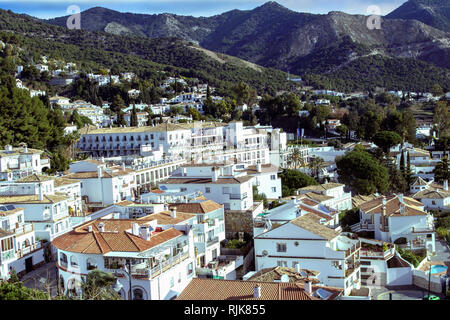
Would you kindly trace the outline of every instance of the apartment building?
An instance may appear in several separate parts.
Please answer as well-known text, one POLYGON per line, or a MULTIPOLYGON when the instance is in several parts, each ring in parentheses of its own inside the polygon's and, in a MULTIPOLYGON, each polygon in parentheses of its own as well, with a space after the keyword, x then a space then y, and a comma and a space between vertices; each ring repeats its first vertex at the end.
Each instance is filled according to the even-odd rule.
POLYGON ((250 176, 254 176, 253 182, 253 186, 256 186, 259 194, 263 194, 269 199, 277 199, 281 198, 282 194, 281 178, 278 177, 278 173, 280 172, 279 168, 273 165, 269 164, 263 165, 259 163, 255 165, 239 164, 235 166, 235 170, 241 172, 246 172, 250 176))
POLYGON ((117 278, 116 288, 124 300, 169 300, 178 296, 195 276, 195 263, 192 226, 192 221, 196 219, 193 215, 177 213, 156 213, 141 219, 99 219, 83 224, 69 233, 57 238, 52 242, 58 251, 58 259, 57 266, 59 275, 60 287, 62 291, 70 295, 76 296, 80 294, 80 284, 91 270, 98 269, 107 272, 112 272, 117 278))
POLYGON ((25 213, 23 208, 19 208, 12 205, 0 205, 0 281, 9 278, 11 270, 15 270, 19 276, 31 271, 36 267, 44 263, 44 258, 43 249, 40 242, 36 238, 34 231, 33 224, 25 222, 25 213))
POLYGON ((259 234, 254 237, 255 263, 256 272, 262 269, 278 266, 285 267, 294 267, 298 264, 305 269, 320 271, 318 278, 324 285, 343 288, 345 295, 349 295, 353 289, 359 289, 361 285, 360 262, 360 241, 346 236, 324 224, 321 216, 314 213, 307 213, 283 224, 268 224, 265 232, 259 234))
POLYGON ((12 181, 35 173, 40 174, 44 168, 50 168, 50 159, 41 157, 44 151, 35 149, 27 148, 25 144, 20 147, 13 147, 10 145, 6 145, 4 150, 0 150, 0 181, 12 181))
POLYGON ((444 180, 443 185, 436 184, 434 181, 426 182, 420 177, 411 185, 410 190, 414 192, 411 197, 421 202, 426 210, 450 211, 450 192, 448 188, 448 180, 444 180))
POLYGON ((191 123, 176 124, 166 123, 150 127, 145 126, 141 127, 102 128, 98 129, 84 128, 80 130, 81 138, 76 145, 82 152, 95 158, 104 156, 108 157, 140 154, 141 146, 149 146, 153 149, 158 149, 161 145, 165 154, 174 157, 181 157, 189 161, 200 161, 205 158, 214 161, 234 161, 255 164, 259 161, 262 165, 270 162, 266 130, 261 129, 245 128, 241 122, 234 122, 227 125, 219 122, 195 122, 191 123))
POLYGON ((402 194, 387 196, 380 196, 375 199, 366 202, 360 205, 360 223, 355 225, 351 230, 362 231, 374 231, 374 239, 393 243, 410 250, 425 249, 430 253, 435 252, 435 237, 433 216, 424 210, 424 205, 420 202, 412 198, 406 197, 402 194))
POLYGON ((232 210, 243 211, 250 210, 253 205, 253 194, 252 189, 254 177, 247 174, 247 172, 240 172, 235 170, 235 164, 224 164, 220 165, 214 164, 184 164, 171 174, 169 178, 158 185, 161 190, 174 189, 178 189, 182 192, 200 192, 208 199, 224 205, 224 210, 232 210))
POLYGON ((313 200, 321 202, 322 204, 339 211, 351 209, 352 207, 352 198, 350 192, 345 192, 344 189, 345 185, 338 183, 326 183, 319 185, 313 185, 301 188, 297 190, 297 194, 303 197, 307 197, 313 200))

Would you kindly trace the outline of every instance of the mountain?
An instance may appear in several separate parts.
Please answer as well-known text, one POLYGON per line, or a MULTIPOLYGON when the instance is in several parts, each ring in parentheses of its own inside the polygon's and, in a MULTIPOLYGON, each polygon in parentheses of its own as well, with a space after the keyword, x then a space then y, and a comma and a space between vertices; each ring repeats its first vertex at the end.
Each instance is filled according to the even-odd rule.
POLYGON ((450 1, 446 0, 410 0, 405 3, 385 17, 389 19, 414 19, 441 30, 448 32, 450 32, 450 1))
POLYGON ((262 92, 267 91, 271 92, 286 89, 288 85, 286 80, 287 74, 278 70, 265 68, 243 60, 223 54, 212 52, 186 40, 175 38, 159 38, 155 39, 121 36, 99 31, 72 30, 48 24, 28 16, 16 14, 10 11, 0 10, 0 30, 6 33, 12 33, 17 37, 21 47, 26 48, 29 55, 37 58, 40 54, 55 58, 76 62, 88 69, 110 68, 114 66, 121 72, 130 71, 145 77, 163 72, 173 73, 193 78, 198 78, 217 87, 228 87, 242 80, 262 92))
MULTIPOLYGON (((269 2, 259 7, 246 11, 234 10, 216 16, 196 18, 169 14, 152 15, 124 13, 97 7, 82 12, 81 27, 89 31, 99 30, 122 35, 153 38, 166 37, 175 37, 194 42, 207 49, 231 55, 265 66, 301 73, 313 66, 305 66, 304 58, 312 54, 316 54, 347 38, 356 44, 367 47, 369 51, 392 57, 411 58, 419 59, 443 67, 450 67, 449 53, 450 49, 450 34, 414 20, 383 19, 381 30, 371 30, 367 28, 367 16, 353 15, 337 12, 331 12, 325 15, 319 15, 292 11, 274 2, 269 2)), ((49 23, 65 27, 67 16, 46 21, 49 23)), ((342 52, 342 58, 346 58, 347 52, 342 52)), ((351 52, 351 58, 355 57, 355 52, 351 52)))

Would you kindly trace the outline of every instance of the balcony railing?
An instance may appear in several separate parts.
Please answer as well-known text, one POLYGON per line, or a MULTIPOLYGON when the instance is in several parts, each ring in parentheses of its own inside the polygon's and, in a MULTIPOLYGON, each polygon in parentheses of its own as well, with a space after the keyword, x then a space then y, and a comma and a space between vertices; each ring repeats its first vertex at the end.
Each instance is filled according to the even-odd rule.
POLYGON ((209 238, 206 243, 207 243, 207 246, 210 246, 215 244, 219 242, 219 237, 212 237, 214 238, 209 238))
POLYGON ((11 232, 15 233, 16 236, 19 235, 31 232, 34 230, 33 224, 29 223, 17 228, 11 230, 11 232))
POLYGON ((361 246, 360 242, 358 242, 358 243, 354 245, 350 248, 346 250, 345 251, 345 256, 346 258, 358 250, 361 246))
POLYGON ((237 194, 229 194, 230 198, 230 200, 242 200, 247 198, 247 194, 245 192, 243 195, 237 194))
POLYGON ((39 242, 37 242, 27 247, 25 247, 21 249, 17 250, 16 255, 17 253, 17 258, 20 258, 27 254, 32 252, 41 248, 41 243, 39 242))

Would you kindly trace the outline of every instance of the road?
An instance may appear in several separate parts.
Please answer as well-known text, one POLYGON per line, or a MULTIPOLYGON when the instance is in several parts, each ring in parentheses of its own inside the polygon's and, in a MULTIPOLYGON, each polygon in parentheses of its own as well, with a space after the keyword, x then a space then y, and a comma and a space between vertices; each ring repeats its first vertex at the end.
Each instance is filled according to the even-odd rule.
POLYGON ((49 286, 50 292, 52 297, 56 295, 57 291, 57 279, 56 281, 57 276, 56 263, 54 262, 49 262, 41 267, 26 274, 20 279, 26 287, 34 289, 34 288, 42 290, 47 291, 49 286))

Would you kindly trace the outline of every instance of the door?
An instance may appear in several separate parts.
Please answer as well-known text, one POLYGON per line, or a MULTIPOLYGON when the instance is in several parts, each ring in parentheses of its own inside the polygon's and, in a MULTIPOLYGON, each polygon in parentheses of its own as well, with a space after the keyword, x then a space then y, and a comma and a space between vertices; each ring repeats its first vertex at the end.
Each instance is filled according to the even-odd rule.
POLYGON ((28 257, 30 258, 25 259, 25 265, 26 273, 27 273, 33 270, 33 264, 32 257, 28 257))

